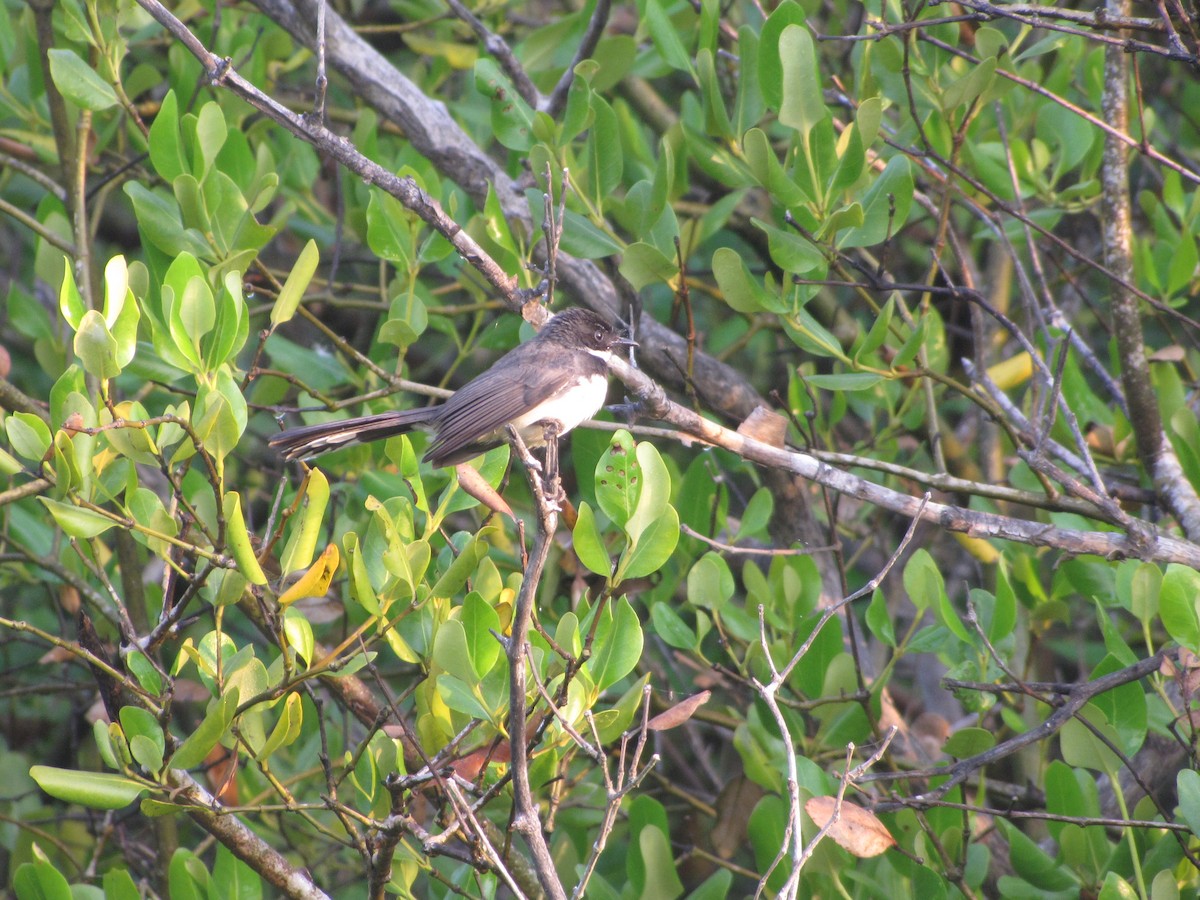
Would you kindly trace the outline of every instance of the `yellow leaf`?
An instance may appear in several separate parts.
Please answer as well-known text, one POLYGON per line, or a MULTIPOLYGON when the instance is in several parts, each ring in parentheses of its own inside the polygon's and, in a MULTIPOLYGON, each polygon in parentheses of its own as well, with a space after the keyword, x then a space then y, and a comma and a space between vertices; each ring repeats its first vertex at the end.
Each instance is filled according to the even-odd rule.
POLYGON ((340 561, 340 554, 336 544, 330 543, 309 569, 289 588, 278 599, 280 606, 285 606, 302 598, 324 596, 327 592, 340 561))

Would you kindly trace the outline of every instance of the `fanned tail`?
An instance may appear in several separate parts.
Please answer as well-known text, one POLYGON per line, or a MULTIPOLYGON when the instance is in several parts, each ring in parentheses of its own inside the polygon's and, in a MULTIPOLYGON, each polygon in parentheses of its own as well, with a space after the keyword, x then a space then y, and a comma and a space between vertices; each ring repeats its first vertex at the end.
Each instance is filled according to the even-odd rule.
POLYGON ((269 445, 277 449, 288 460, 304 459, 352 444, 370 442, 409 432, 414 428, 435 422, 440 407, 426 407, 414 409, 393 411, 367 416, 315 424, 286 430, 270 438, 269 445))

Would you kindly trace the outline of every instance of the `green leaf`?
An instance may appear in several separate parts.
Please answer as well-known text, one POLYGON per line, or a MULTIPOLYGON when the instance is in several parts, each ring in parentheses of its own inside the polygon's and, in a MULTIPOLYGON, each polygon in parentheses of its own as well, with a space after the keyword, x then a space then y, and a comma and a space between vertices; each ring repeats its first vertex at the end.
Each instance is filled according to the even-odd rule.
POLYGON ((88 64, 70 49, 50 49, 46 52, 49 59, 51 76, 56 86, 64 97, 81 108, 93 111, 100 111, 116 105, 118 101, 112 86, 104 81, 88 64))
POLYGON ((217 157, 225 143, 228 135, 228 130, 221 107, 216 101, 209 101, 202 106, 195 120, 195 136, 198 152, 194 161, 193 174, 199 181, 203 182, 216 165, 217 157))
POLYGON ((123 809, 148 790, 147 786, 139 781, 112 773, 98 773, 64 769, 41 765, 36 765, 30 768, 30 775, 47 794, 65 802, 79 804, 90 808, 108 810, 123 809))
POLYGON ((837 338, 814 318, 806 309, 799 308, 794 315, 783 318, 784 328, 789 337, 802 349, 815 355, 832 358, 849 362, 837 338))
POLYGON ((371 190, 366 212, 368 245, 374 254, 392 263, 401 271, 408 269, 415 259, 417 252, 412 224, 412 215, 393 197, 378 190, 371 190))
POLYGON ((640 659, 644 638, 639 619, 626 598, 621 598, 600 613, 601 617, 592 648, 592 655, 584 667, 599 691, 603 691, 629 674, 640 659))
POLYGON ((765 233, 768 239, 768 249, 772 260, 784 271, 791 274, 804 275, 823 267, 825 263, 824 255, 819 248, 809 241, 756 218, 752 218, 751 223, 765 233))
POLYGON ((533 144, 534 112, 521 97, 494 61, 488 58, 481 58, 475 65, 475 85, 477 90, 491 101, 491 120, 496 139, 507 149, 526 152, 533 144))
POLYGON ((618 187, 623 173, 624 163, 618 120, 609 103, 599 96, 592 95, 591 102, 594 117, 586 143, 587 181, 593 202, 602 212, 604 202, 618 187))
POLYGON ((793 25, 804 27, 805 13, 800 4, 791 0, 784 0, 776 8, 763 25, 759 36, 758 71, 758 83, 767 106, 779 110, 783 102, 784 86, 784 75, 780 42, 783 31, 793 25))
POLYGON ((71 888, 64 876, 50 863, 44 859, 35 859, 34 861, 22 863, 17 869, 13 877, 13 888, 17 900, 75 900, 71 888))
POLYGON ((1200 653, 1200 621, 1198 617, 1197 604, 1200 599, 1200 574, 1191 568, 1176 564, 1169 564, 1163 577, 1159 601, 1161 618, 1168 635, 1182 646, 1196 653, 1200 653))
POLYGON ((166 94, 150 127, 148 144, 151 161, 159 175, 168 183, 172 183, 178 176, 187 172, 187 165, 180 142, 178 110, 178 100, 173 88, 166 94))
POLYGON ((865 621, 872 634, 879 640, 890 647, 896 647, 896 638, 893 624, 885 596, 880 590, 876 589, 865 615, 865 621))
POLYGON ((132 878, 125 869, 112 868, 103 874, 102 884, 105 900, 140 900, 141 896, 132 878))
POLYGON ((764 533, 768 527, 774 511, 773 495, 770 489, 766 487, 760 487, 752 496, 743 513, 736 537, 739 539, 764 533))
POLYGON ((695 650, 698 644, 697 636, 693 630, 668 603, 659 601, 653 604, 651 608, 651 622, 656 634, 671 647, 683 650, 695 650))
POLYGON ((311 665, 315 650, 315 640, 311 624, 300 609, 290 607, 283 612, 283 627, 287 643, 306 666, 311 665))
POLYGON ((1192 831, 1194 835, 1200 837, 1200 774, 1188 767, 1180 771, 1177 776, 1177 790, 1180 814, 1187 825, 1192 831))
POLYGON ((882 242, 890 235, 894 235, 907 221, 913 197, 913 183, 910 165, 904 156, 898 155, 890 160, 884 170, 872 184, 861 201, 864 211, 864 223, 861 227, 850 229, 836 242, 840 249, 871 246, 882 242))
MULTIPOLYGON (((1068 765, 1090 769, 1094 771, 1115 774, 1121 767, 1121 760, 1106 743, 1076 717, 1065 723, 1060 733, 1060 742, 1063 759, 1068 765)), ((1122 742, 1116 729, 1101 709, 1094 703, 1087 703, 1079 715, 1083 718, 1113 746, 1120 747, 1122 742)))
POLYGON ((722 247, 714 251, 712 259, 712 270, 721 291, 722 299, 735 311, 746 314, 751 314, 773 309, 776 305, 762 285, 761 279, 753 277, 739 254, 731 248, 722 247))
POLYGON ((971 66, 966 74, 946 87, 942 94, 942 110, 947 113, 961 106, 965 106, 975 101, 989 88, 995 79, 996 57, 990 57, 982 60, 979 64, 971 66))
POLYGON ((687 576, 687 592, 688 602, 695 606, 717 611, 732 597, 735 589, 733 575, 725 561, 715 552, 710 551, 700 558, 692 567, 687 576))
POLYGON ((676 263, 651 244, 639 241, 628 246, 624 249, 619 271, 638 291, 650 285, 670 283, 678 274, 678 267, 676 263))
POLYGON ((885 380, 884 376, 876 373, 862 372, 854 372, 823 375, 806 375, 804 379, 805 383, 821 390, 841 391, 850 392, 868 390, 885 380))
POLYGON ((300 695, 296 693, 289 693, 286 698, 280 716, 267 739, 258 754, 259 760, 266 760, 279 749, 289 746, 299 737, 303 720, 303 706, 300 695))
POLYGON ((59 310, 72 329, 78 329, 87 310, 77 287, 73 273, 72 264, 64 265, 59 297, 59 310))
POLYGON ((659 519, 669 507, 668 502, 671 492, 671 480, 669 472, 655 446, 648 442, 641 442, 635 447, 636 467, 631 467, 630 472, 640 475, 641 490, 636 499, 636 506, 623 527, 631 541, 637 542, 645 529, 653 522, 659 519))
POLYGON ((743 137, 743 153, 751 173, 781 207, 793 208, 808 202, 809 198, 805 190, 790 177, 780 162, 767 134, 760 128, 750 128, 743 137))
POLYGON ((659 0, 644 0, 645 4, 641 14, 641 20, 645 25, 652 41, 663 60, 672 68, 696 77, 688 52, 679 37, 680 33, 666 13, 659 0))
POLYGON ((60 528, 70 537, 80 539, 88 539, 97 536, 117 524, 117 521, 98 512, 44 497, 37 498, 46 506, 60 528))
POLYGON ((170 759, 170 765, 174 768, 186 770, 202 764, 214 746, 228 733, 238 706, 239 691, 234 688, 228 690, 220 697, 211 699, 205 717, 193 731, 180 745, 170 759))
POLYGON ((44 458, 52 443, 52 436, 48 426, 42 418, 32 413, 18 412, 9 416, 5 421, 6 433, 14 451, 20 456, 28 460, 39 462, 44 458))
POLYGON ((479 680, 479 674, 474 668, 464 626, 459 620, 451 619, 444 622, 439 626, 434 638, 432 661, 437 668, 454 675, 466 684, 474 684, 479 680))
POLYGON ((679 538, 679 516, 673 507, 667 507, 666 511, 656 519, 652 520, 629 545, 621 556, 614 580, 619 581, 647 576, 657 571, 667 562, 674 550, 679 538))
POLYGON ((563 234, 561 244, 562 249, 572 255, 585 259, 606 258, 621 253, 624 245, 610 234, 580 215, 568 209, 563 218, 563 234))
POLYGON ((165 750, 165 737, 161 727, 153 715, 148 711, 139 707, 127 706, 120 708, 119 717, 121 726, 129 743, 134 760, 150 772, 158 773, 162 769, 165 750))
POLYGON ((792 24, 785 27, 780 35, 778 48, 782 71, 782 99, 778 118, 783 124, 793 128, 806 138, 815 125, 828 114, 824 105, 822 87, 817 75, 816 59, 812 37, 804 26, 792 24))
POLYGON ((612 575, 612 562, 604 545, 603 539, 591 508, 585 501, 581 501, 578 508, 578 515, 573 534, 573 544, 576 554, 586 568, 596 574, 608 577, 612 575))
POLYGON ((629 432, 622 429, 614 433, 607 450, 597 463, 594 482, 597 501, 602 511, 618 526, 624 528, 634 513, 643 489, 643 478, 633 439, 629 432))
POLYGON ((461 621, 467 643, 468 657, 479 679, 486 676, 496 664, 502 649, 497 637, 502 631, 500 619, 496 610, 476 591, 471 591, 464 599, 461 616, 461 621))
POLYGON ((968 727, 956 731, 943 745, 944 752, 953 757, 961 759, 976 755, 989 749, 995 745, 996 740, 992 732, 982 728, 968 727))
POLYGON ((116 340, 109 330, 101 313, 94 309, 86 312, 74 337, 73 348, 85 370, 90 374, 100 379, 112 379, 121 373, 121 367, 117 364, 118 345, 116 340))

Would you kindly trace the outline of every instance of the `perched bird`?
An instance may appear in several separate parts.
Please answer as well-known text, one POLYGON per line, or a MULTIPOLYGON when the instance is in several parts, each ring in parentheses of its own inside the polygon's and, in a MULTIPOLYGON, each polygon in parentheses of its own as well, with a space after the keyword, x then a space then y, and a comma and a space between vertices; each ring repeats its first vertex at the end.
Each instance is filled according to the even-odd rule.
POLYGON ((511 350, 440 405, 395 411, 289 429, 272 437, 269 443, 289 459, 307 458, 351 444, 379 440, 419 428, 433 431, 435 436, 423 459, 438 467, 460 464, 505 442, 507 425, 512 425, 530 448, 544 446, 546 424, 554 423, 560 436, 598 412, 607 395, 608 362, 616 345, 635 345, 593 311, 571 307, 553 316, 533 339, 511 350))

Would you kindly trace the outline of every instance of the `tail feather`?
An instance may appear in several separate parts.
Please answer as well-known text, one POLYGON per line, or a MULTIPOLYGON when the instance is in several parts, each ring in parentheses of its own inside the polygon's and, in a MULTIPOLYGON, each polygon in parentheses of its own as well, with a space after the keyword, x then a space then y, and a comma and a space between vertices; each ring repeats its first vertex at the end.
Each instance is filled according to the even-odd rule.
POLYGON ((294 460, 307 458, 352 444, 370 442, 409 432, 414 428, 435 422, 439 407, 425 407, 414 409, 393 411, 367 416, 315 424, 286 430, 270 438, 269 445, 280 451, 287 460, 294 460))

